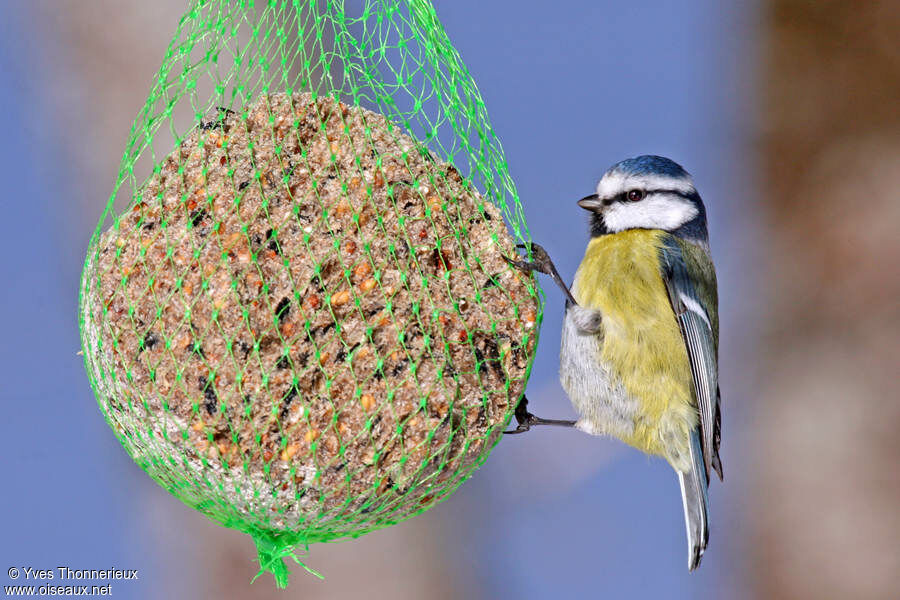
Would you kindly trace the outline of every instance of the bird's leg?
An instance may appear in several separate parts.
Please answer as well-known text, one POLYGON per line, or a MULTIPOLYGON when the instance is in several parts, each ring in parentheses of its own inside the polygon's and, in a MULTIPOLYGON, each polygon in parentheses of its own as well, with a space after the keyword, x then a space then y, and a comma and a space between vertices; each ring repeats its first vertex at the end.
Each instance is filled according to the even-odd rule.
POLYGON ((504 431, 505 434, 519 434, 530 430, 531 426, 538 425, 554 425, 558 426, 571 427, 575 425, 575 421, 569 420, 552 420, 539 418, 528 412, 527 407, 528 402, 527 398, 524 394, 516 408, 514 415, 518 424, 515 430, 504 431))
POLYGON ((566 296, 568 301, 573 305, 577 305, 575 299, 559 274, 555 266, 546 251, 539 245, 535 243, 526 244, 517 244, 517 248, 521 248, 529 250, 533 260, 531 261, 517 260, 511 260, 504 257, 507 263, 516 268, 526 271, 536 271, 550 276, 563 292, 566 296))

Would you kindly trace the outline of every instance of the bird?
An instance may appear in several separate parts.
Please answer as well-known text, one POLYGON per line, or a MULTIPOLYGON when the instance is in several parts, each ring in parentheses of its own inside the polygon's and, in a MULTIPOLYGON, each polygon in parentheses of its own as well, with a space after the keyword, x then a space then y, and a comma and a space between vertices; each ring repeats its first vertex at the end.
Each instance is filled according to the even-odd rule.
POLYGON ((718 348, 719 328, 716 274, 710 251, 706 210, 689 172, 671 159, 653 155, 642 155, 613 164, 600 178, 595 193, 578 200, 578 205, 589 212, 590 240, 571 287, 567 287, 546 251, 539 244, 522 245, 532 260, 506 259, 516 268, 548 274, 566 295, 566 309, 562 327, 559 378, 579 418, 573 421, 541 419, 529 413, 524 395, 514 413, 519 427, 506 433, 520 433, 535 425, 569 425, 589 434, 613 436, 648 454, 663 457, 676 472, 681 491, 688 545, 688 569, 697 569, 709 541, 708 484, 711 470, 724 479, 719 451, 721 434, 721 398, 718 381, 718 348))

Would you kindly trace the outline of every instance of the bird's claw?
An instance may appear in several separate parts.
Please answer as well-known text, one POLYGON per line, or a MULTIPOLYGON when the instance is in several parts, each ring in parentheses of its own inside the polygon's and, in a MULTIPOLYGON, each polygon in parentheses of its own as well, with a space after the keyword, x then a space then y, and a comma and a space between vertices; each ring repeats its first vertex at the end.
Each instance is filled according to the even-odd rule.
POLYGON ((504 434, 509 435, 519 434, 530 430, 530 423, 526 422, 520 422, 515 429, 503 431, 504 434))
POLYGON ((532 424, 532 420, 536 418, 527 409, 528 402, 527 397, 523 395, 516 408, 514 415, 517 422, 517 429, 504 431, 504 434, 517 434, 529 431, 532 424))
POLYGON ((506 257, 503 257, 508 264, 514 267, 527 272, 536 271, 548 275, 552 275, 555 270, 548 254, 541 246, 533 242, 516 244, 516 247, 527 251, 532 257, 532 261, 520 260, 513 260, 506 257))
POLYGON ((543 247, 536 243, 532 242, 516 244, 517 248, 524 249, 528 251, 532 257, 532 261, 520 260, 513 260, 503 256, 504 260, 511 266, 526 272, 531 272, 536 271, 550 276, 560 289, 565 295, 569 304, 577 305, 576 301, 568 287, 562 279, 548 254, 543 247))
POLYGON ((527 399, 524 395, 516 408, 514 415, 518 424, 515 429, 502 432, 509 435, 522 433, 530 430, 531 426, 536 425, 552 425, 569 427, 574 426, 575 421, 565 420, 557 420, 543 419, 535 416, 527 410, 527 399))

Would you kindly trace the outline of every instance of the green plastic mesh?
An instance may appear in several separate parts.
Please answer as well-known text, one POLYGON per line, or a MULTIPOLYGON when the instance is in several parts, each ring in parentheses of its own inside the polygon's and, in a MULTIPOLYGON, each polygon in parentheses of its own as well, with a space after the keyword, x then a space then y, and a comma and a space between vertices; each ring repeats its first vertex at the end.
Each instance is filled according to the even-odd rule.
POLYGON ((281 587, 288 581, 283 559, 312 543, 358 536, 420 513, 446 497, 486 459, 522 396, 534 356, 542 312, 536 283, 504 262, 528 236, 521 207, 478 91, 427 0, 369 0, 357 2, 197 0, 181 18, 149 96, 132 129, 115 186, 90 243, 82 280, 80 318, 86 367, 101 410, 125 449, 148 474, 182 501, 224 525, 250 534, 256 541, 261 572, 271 571, 281 587))

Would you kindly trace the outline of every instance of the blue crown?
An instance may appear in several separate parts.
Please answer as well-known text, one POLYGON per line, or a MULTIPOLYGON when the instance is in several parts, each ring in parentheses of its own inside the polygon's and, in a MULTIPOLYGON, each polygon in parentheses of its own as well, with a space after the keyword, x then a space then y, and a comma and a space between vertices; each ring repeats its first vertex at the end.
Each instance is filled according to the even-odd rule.
POLYGON ((689 174, 680 165, 669 159, 664 157, 653 155, 644 155, 627 159, 612 166, 608 171, 620 171, 632 175, 644 175, 655 174, 669 176, 675 178, 689 177, 689 174))

